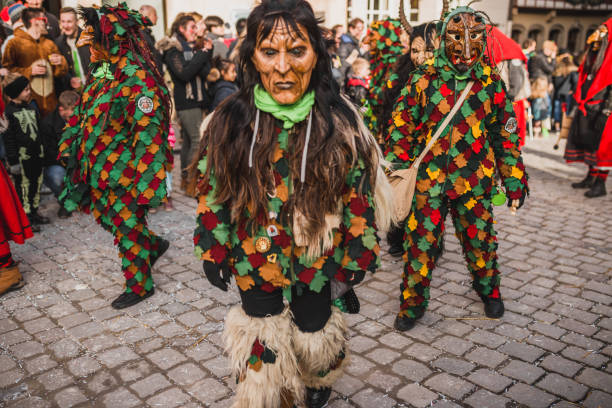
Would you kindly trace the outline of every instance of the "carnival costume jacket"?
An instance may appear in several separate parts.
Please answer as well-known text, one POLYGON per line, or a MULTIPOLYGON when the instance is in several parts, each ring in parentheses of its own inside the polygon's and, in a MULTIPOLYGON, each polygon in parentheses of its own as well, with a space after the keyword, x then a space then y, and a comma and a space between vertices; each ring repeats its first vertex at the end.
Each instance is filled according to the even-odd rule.
MULTIPOLYGON (((338 225, 333 232, 333 236, 323 252, 312 257, 304 246, 296 244, 294 227, 286 222, 288 205, 296 180, 289 174, 292 140, 295 136, 297 128, 302 128, 306 123, 296 124, 292 129, 284 129, 282 122, 277 120, 275 129, 276 137, 271 174, 274 182, 274 193, 268 195, 268 216, 260 217, 258 224, 251 230, 244 221, 233 224, 230 220, 230 211, 227 207, 214 204, 216 182, 213 174, 203 189, 207 193, 200 196, 197 214, 197 226, 194 237, 196 257, 218 264, 228 262, 241 290, 246 291, 256 286, 268 292, 281 288, 289 299, 292 286, 306 287, 318 293, 330 279, 345 280, 345 271, 367 270, 374 272, 380 264, 379 254, 380 250, 374 208, 374 191, 370 181, 371 169, 366 169, 362 160, 358 160, 348 173, 342 196, 342 211, 338 219, 338 225), (258 247, 258 241, 270 240, 269 246, 258 247)), ((208 164, 205 156, 199 163, 199 170, 204 173, 208 164)))
POLYGON ((412 210, 406 222, 405 263, 401 293, 401 316, 416 318, 421 316, 428 303, 431 272, 442 251, 442 239, 446 214, 450 211, 471 272, 474 277, 474 287, 481 296, 499 297, 499 275, 496 252, 497 245, 491 209, 491 197, 497 170, 502 180, 510 200, 523 200, 528 191, 527 178, 518 145, 517 127, 511 100, 507 97, 504 85, 500 77, 490 65, 480 58, 466 75, 459 74, 447 59, 443 44, 430 60, 415 71, 397 101, 392 118, 387 144, 386 158, 399 169, 408 168, 424 148, 439 124, 449 112, 470 79, 474 84, 461 108, 425 157, 419 168, 412 210))
POLYGON ((380 144, 385 139, 380 133, 378 118, 382 115, 383 103, 383 93, 388 81, 393 74, 396 64, 403 52, 403 47, 400 39, 402 31, 400 21, 396 19, 388 18, 387 19, 373 22, 370 26, 370 35, 374 35, 377 39, 376 44, 376 50, 370 50, 370 72, 369 95, 366 101, 367 110, 364 116, 365 122, 369 129, 377 138, 380 144))
POLYGON ((78 209, 88 213, 92 211, 98 223, 114 235, 120 254, 128 291, 143 294, 152 289, 153 283, 150 277, 150 261, 158 255, 159 240, 146 226, 147 208, 159 206, 166 197, 166 177, 171 168, 172 156, 167 140, 169 127, 168 90, 154 75, 153 66, 132 44, 146 45, 142 37, 134 36, 146 26, 140 15, 122 4, 117 7, 102 7, 99 11, 99 28, 106 39, 108 58, 95 63, 74 116, 70 118, 60 143, 60 155, 67 163, 64 189, 58 199, 69 212, 78 209))

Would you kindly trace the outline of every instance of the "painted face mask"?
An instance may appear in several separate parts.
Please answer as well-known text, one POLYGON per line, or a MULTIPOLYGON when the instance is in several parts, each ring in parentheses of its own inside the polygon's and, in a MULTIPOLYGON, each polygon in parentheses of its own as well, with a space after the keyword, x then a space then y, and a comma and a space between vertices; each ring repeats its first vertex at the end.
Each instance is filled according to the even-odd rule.
POLYGON ((447 56, 453 65, 461 72, 466 72, 479 58, 482 54, 483 49, 485 45, 484 40, 484 34, 486 26, 483 18, 477 14, 461 13, 452 17, 447 23, 445 35, 445 51, 447 56))
POLYGON ((277 25, 266 38, 260 39, 256 47, 252 60, 259 74, 263 86, 276 102, 283 105, 292 104, 300 100, 308 88, 313 70, 316 65, 317 57, 304 26, 298 25, 299 32, 293 32, 283 21, 278 21, 277 25))
POLYGON ((417 36, 411 41, 410 48, 410 57, 414 65, 417 66, 421 65, 427 60, 433 57, 433 53, 435 49, 439 46, 439 39, 435 39, 428 45, 423 37, 417 36))
POLYGON ((601 46, 602 40, 608 35, 608 31, 607 26, 603 25, 600 26, 590 35, 587 40, 587 45, 591 45, 592 43, 592 50, 594 51, 598 51, 601 46))

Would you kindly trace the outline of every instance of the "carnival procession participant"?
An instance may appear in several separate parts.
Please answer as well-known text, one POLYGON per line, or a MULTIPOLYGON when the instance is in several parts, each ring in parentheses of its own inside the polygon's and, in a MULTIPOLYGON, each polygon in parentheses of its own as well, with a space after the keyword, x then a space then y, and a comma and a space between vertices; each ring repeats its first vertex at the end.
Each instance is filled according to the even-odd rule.
POLYGON ((607 195, 605 184, 607 177, 612 166, 612 121, 610 117, 612 110, 612 47, 609 40, 612 29, 612 19, 608 19, 587 39, 588 51, 579 69, 578 87, 574 92, 574 96, 577 106, 569 136, 564 157, 569 162, 583 162, 589 166, 587 175, 582 181, 571 184, 574 189, 589 189, 584 194, 588 199, 607 195))
POLYGON ((194 240, 196 254, 203 262, 203 269, 210 283, 225 291, 233 274, 243 303, 233 307, 226 316, 224 336, 233 371, 238 383, 233 407, 277 407, 291 401, 298 406, 321 407, 327 403, 333 384, 343 372, 347 354, 347 326, 335 298, 338 286, 359 284, 367 271, 375 271, 380 263, 377 230, 389 225, 389 187, 380 166, 382 157, 374 139, 365 128, 358 113, 349 101, 341 96, 334 84, 325 42, 311 6, 305 0, 263 0, 248 16, 246 38, 240 49, 240 64, 244 75, 241 89, 217 108, 205 131, 199 165, 199 202, 194 240))
POLYGON ((162 204, 166 196, 166 178, 172 162, 172 155, 168 145, 169 114, 170 108, 169 96, 161 74, 156 67, 153 55, 142 33, 148 21, 122 3, 118 7, 83 8, 81 14, 87 25, 76 46, 89 45, 91 50, 92 72, 85 85, 83 96, 60 141, 60 154, 67 163, 64 189, 58 198, 67 211, 80 210, 87 213, 92 212, 97 222, 106 230, 114 235, 126 282, 125 291, 112 302, 112 307, 119 309, 133 305, 152 295, 154 291, 151 269, 155 262, 168 249, 169 242, 155 235, 147 226, 146 216, 149 210, 162 204))
POLYGON ((492 193, 495 189, 494 172, 499 172, 509 198, 508 204, 520 209, 528 192, 527 179, 518 144, 517 123, 502 80, 482 55, 487 39, 485 29, 486 19, 484 15, 468 7, 458 7, 446 15, 440 27, 442 42, 433 59, 427 61, 415 71, 398 99, 392 118, 386 158, 402 169, 410 167, 432 139, 439 123, 444 120, 462 96, 468 96, 454 115, 449 117, 451 125, 440 129, 441 135, 424 157, 418 170, 415 193, 406 226, 403 281, 401 285, 401 307, 394 326, 401 331, 410 330, 424 313, 429 301, 429 287, 434 267, 441 254, 445 218, 449 210, 470 271, 473 276, 473 286, 485 304, 486 316, 497 318, 503 316, 504 308, 499 288, 500 281, 496 251, 497 247, 492 215, 492 193))
POLYGON ((382 95, 390 75, 394 72, 395 66, 405 49, 402 39, 406 34, 402 35, 402 28, 399 20, 391 18, 373 22, 370 26, 364 42, 369 45, 370 71, 369 93, 366 101, 364 119, 368 128, 376 138, 381 147, 384 141, 383 133, 380 128, 378 118, 381 115, 383 107, 382 95))
MULTIPOLYGON (((389 140, 386 134, 396 100, 399 96, 401 91, 406 85, 409 78, 413 71, 427 60, 433 57, 433 53, 439 46, 439 38, 436 32, 436 24, 429 22, 412 28, 404 15, 403 1, 400 1, 400 20, 405 31, 410 34, 410 41, 408 45, 406 54, 399 58, 394 72, 389 76, 382 94, 382 112, 378 121, 378 126, 383 140, 389 140)), ((391 256, 398 257, 402 256, 404 252, 403 248, 405 228, 401 219, 399 225, 393 225, 387 233, 388 251, 391 256)))

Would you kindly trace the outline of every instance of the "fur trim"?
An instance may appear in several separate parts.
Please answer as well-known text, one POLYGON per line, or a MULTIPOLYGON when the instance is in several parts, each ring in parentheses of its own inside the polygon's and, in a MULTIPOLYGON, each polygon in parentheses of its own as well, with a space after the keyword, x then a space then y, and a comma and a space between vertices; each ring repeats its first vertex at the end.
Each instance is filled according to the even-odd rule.
POLYGON ((347 330, 347 326, 342 312, 337 307, 332 307, 332 313, 324 328, 314 333, 307 333, 300 331, 297 326, 293 323, 293 341, 295 353, 298 360, 302 380, 307 387, 314 388, 319 388, 330 387, 340 378, 343 373, 343 368, 348 363, 347 330), (340 366, 332 370, 323 377, 318 376, 319 372, 328 370, 336 361, 342 349, 346 355, 340 366))
POLYGON ((307 219, 299 210, 295 210, 293 218, 293 229, 292 229, 294 241, 296 245, 305 248, 307 257, 310 259, 315 260, 328 251, 334 246, 334 230, 339 228, 342 218, 342 207, 339 202, 338 210, 336 214, 327 214, 325 217, 325 226, 312 237, 308 237, 305 231, 305 226, 307 223, 307 219))
POLYGON ((171 36, 166 36, 160 40, 156 43, 155 47, 159 52, 164 53, 173 48, 177 49, 181 52, 183 51, 183 47, 179 40, 175 36, 169 37, 171 36))
POLYGON ((287 392, 293 395, 295 401, 301 403, 304 399, 304 387, 299 377, 297 362, 291 344, 292 325, 290 312, 288 308, 280 315, 261 318, 249 317, 239 305, 231 308, 226 318, 223 336, 227 352, 230 358, 232 370, 236 377, 242 379, 237 386, 233 408, 258 408, 279 407, 281 403, 281 395, 287 392), (247 362, 250 358, 253 345, 257 338, 276 354, 276 362, 269 364, 263 364, 258 372, 247 368, 247 362))
POLYGON ((221 74, 219 70, 216 68, 212 68, 207 76, 206 80, 209 82, 215 82, 221 78, 221 74))

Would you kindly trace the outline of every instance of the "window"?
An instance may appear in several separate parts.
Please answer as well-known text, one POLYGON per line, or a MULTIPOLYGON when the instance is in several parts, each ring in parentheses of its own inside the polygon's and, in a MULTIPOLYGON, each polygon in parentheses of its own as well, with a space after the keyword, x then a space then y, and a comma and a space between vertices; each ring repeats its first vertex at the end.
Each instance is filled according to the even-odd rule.
POLYGON ((579 50, 578 43, 579 45, 580 34, 581 30, 580 27, 572 27, 568 32, 567 47, 569 51, 573 52, 577 52, 579 50))
MULTIPOLYGON (((348 21, 355 17, 360 17, 365 19, 367 24, 372 22, 390 17, 397 18, 399 8, 400 0, 348 0, 347 3, 348 21)), ((419 15, 418 10, 419 4, 419 0, 404 0, 404 10, 407 17, 410 21, 417 21, 419 15)))

